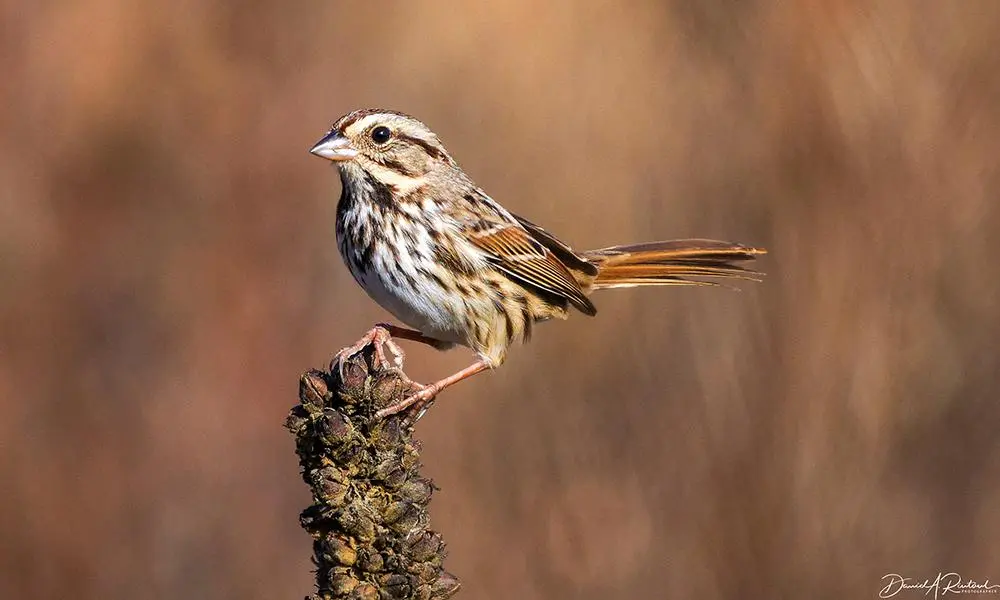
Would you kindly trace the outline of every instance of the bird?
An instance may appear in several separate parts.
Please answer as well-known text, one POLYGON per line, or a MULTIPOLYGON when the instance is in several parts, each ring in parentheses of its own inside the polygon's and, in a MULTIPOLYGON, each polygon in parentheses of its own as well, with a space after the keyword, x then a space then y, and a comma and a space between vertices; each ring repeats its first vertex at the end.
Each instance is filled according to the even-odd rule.
POLYGON ((502 207, 468 176, 429 127, 412 116, 392 110, 365 108, 341 116, 309 152, 334 163, 340 174, 341 193, 336 212, 336 235, 339 252, 354 279, 374 301, 409 327, 379 323, 356 343, 338 352, 338 360, 374 343, 378 360, 386 360, 383 347, 388 347, 401 365, 402 351, 392 338, 414 340, 442 350, 461 344, 477 355, 472 365, 428 385, 413 384, 417 391, 375 413, 380 419, 404 411, 418 411, 418 419, 441 390, 478 373, 501 366, 513 344, 530 339, 536 323, 568 317, 573 310, 591 317, 598 313, 590 294, 602 290, 641 286, 718 285, 718 277, 759 281, 761 274, 742 265, 766 253, 766 249, 710 239, 683 239, 612 246, 579 252, 542 227, 502 207))

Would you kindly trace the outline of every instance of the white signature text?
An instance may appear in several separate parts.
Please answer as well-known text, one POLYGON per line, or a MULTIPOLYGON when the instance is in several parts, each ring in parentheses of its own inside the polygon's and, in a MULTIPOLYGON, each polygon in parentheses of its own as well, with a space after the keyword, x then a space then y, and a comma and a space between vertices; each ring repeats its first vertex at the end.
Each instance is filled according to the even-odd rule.
POLYGON ((991 584, 988 578, 983 584, 971 579, 964 580, 957 572, 941 573, 940 571, 935 579, 927 579, 921 580, 892 573, 883 576, 882 580, 885 584, 879 593, 879 598, 890 598, 905 590, 916 590, 923 591, 923 596, 929 596, 933 591, 933 597, 936 599, 949 593, 962 594, 1000 594, 1000 584, 991 584))

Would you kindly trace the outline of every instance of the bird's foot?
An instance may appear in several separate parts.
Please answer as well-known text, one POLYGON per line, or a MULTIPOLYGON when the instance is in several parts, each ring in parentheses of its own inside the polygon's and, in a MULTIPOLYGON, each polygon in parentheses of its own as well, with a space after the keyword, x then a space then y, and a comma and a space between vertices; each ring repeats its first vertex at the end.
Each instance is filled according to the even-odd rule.
POLYGON ((401 348, 393 341, 388 328, 381 324, 377 324, 353 345, 344 348, 339 351, 331 362, 331 371, 336 364, 340 378, 344 377, 343 367, 346 360, 360 352, 370 344, 374 349, 374 360, 376 368, 382 368, 388 361, 385 350, 389 349, 393 356, 392 362, 394 367, 401 368, 405 354, 401 348))
POLYGON ((422 385, 414 382, 410 382, 414 387, 418 386, 419 390, 402 400, 377 411, 375 417, 381 419, 405 411, 411 413, 406 419, 408 424, 414 423, 422 417, 440 391, 489 368, 489 366, 484 360, 480 359, 468 367, 450 376, 428 385, 422 385))
POLYGON ((375 417, 378 419, 383 419, 389 416, 394 415, 412 408, 413 416, 407 419, 408 423, 413 423, 420 419, 427 410, 441 388, 437 386, 437 384, 425 385, 410 381, 411 386, 419 388, 416 392, 407 397, 376 412, 375 417))

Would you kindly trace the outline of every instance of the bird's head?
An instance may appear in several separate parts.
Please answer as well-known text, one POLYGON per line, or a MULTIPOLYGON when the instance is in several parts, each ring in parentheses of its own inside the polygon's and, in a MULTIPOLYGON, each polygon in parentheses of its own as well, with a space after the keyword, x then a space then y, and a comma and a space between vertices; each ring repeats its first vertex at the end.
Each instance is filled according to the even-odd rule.
POLYGON ((329 132, 310 149, 311 154, 334 161, 346 182, 355 177, 371 178, 400 192, 406 192, 423 184, 427 175, 435 171, 458 169, 436 135, 422 122, 405 114, 381 109, 362 109, 350 113, 338 119, 329 132))

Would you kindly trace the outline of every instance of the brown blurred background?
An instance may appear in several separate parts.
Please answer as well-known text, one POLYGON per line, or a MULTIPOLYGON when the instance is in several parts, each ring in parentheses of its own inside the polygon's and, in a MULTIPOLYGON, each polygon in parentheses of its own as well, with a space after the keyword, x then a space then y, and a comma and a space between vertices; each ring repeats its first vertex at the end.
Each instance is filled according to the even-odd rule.
MULTIPOLYGON (((442 489, 432 506, 433 521, 451 545, 448 566, 465 583, 459 598, 874 598, 887 572, 924 579, 953 569, 969 579, 1000 581, 1000 234, 1000 4, 994 0, 564 2, 515 1, 474 8, 451 3, 267 2, 85 0, 30 3, 0 2, 0 354, 0 598, 298 598, 312 590, 309 541, 296 524, 307 497, 283 418, 296 399, 297 378, 387 316, 356 287, 335 250, 333 223, 339 184, 334 169, 306 152, 340 114, 365 105, 404 110, 431 124, 470 174, 502 203, 583 247, 670 237, 714 237, 767 246, 767 282, 736 293, 723 290, 626 290, 598 296, 599 317, 547 325, 500 370, 449 390, 419 425, 427 471, 442 489)), ((468 363, 471 355, 409 346, 407 370, 417 380, 431 380, 468 363)))

